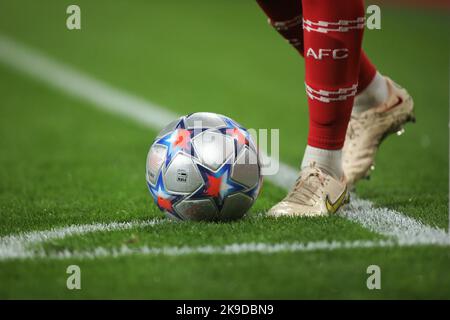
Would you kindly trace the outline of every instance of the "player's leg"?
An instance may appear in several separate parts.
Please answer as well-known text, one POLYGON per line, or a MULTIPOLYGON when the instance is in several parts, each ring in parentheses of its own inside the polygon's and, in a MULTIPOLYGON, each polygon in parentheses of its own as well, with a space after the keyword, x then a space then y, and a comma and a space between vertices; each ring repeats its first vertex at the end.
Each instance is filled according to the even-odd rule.
POLYGON ((380 73, 376 69, 372 62, 368 58, 364 51, 362 50, 360 60, 360 67, 358 81, 358 89, 356 97, 355 95, 354 106, 351 112, 358 112, 370 107, 373 104, 377 103, 381 98, 382 102, 387 98, 387 85, 380 73), (375 83, 375 85, 370 86, 371 82, 375 83), (379 82, 381 78, 383 81, 379 82))
POLYGON ((271 209, 269 213, 275 216, 290 215, 308 216, 335 213, 348 197, 347 189, 343 177, 341 155, 348 123, 352 109, 354 97, 357 91, 361 47, 364 25, 364 10, 362 0, 348 0, 337 3, 336 0, 302 0, 303 18, 303 30, 305 65, 305 84, 308 97, 309 114, 310 118, 309 125, 308 144, 305 151, 300 174, 295 187, 284 200, 271 209))
POLYGON ((360 179, 368 176, 374 167, 374 162, 377 150, 384 138, 393 133, 397 132, 401 132, 402 126, 409 121, 414 121, 413 108, 413 100, 406 90, 396 85, 393 81, 379 73, 372 64, 363 52, 361 56, 358 93, 355 98, 354 105, 350 122, 347 131, 346 139, 342 153, 343 169, 346 179, 348 185, 353 185, 360 179))
POLYGON ((279 33, 286 40, 303 56, 303 46, 302 15, 302 9, 301 0, 257 0, 257 2, 266 15, 267 15, 269 24, 273 26, 279 33))
MULTIPOLYGON (((302 17, 302 7, 301 0, 257 0, 257 2, 268 18, 268 21, 274 28, 300 55, 304 56, 302 17)), ((360 69, 359 73, 357 97, 372 81, 377 74, 377 80, 383 77, 377 71, 362 49, 361 52, 360 69)), ((374 90, 366 90, 369 96, 367 99, 364 93, 361 99, 356 98, 355 102, 359 101, 358 105, 362 108, 367 105, 366 100, 375 98, 374 102, 384 97, 383 92, 372 93, 374 90), (376 97, 372 96, 376 93, 376 97)), ((378 85, 378 92, 383 87, 378 85)), ((385 91, 387 92, 387 85, 385 91)))

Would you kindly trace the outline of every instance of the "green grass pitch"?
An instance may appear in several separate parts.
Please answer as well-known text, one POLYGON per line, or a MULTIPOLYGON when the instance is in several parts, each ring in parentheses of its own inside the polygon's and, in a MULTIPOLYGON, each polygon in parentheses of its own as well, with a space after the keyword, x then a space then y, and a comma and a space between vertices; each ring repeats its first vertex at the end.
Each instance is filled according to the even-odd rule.
MULTIPOLYGON (((303 61, 268 25, 254 1, 78 1, 82 11, 82 30, 69 32, 65 27, 66 9, 71 1, 7 1, 0 2, 0 33, 103 81, 181 114, 202 111, 223 113, 252 128, 279 128, 282 161, 297 167, 306 142, 307 112, 303 81, 303 61)), ((450 247, 423 246, 261 254, 157 256, 137 255, 91 259, 36 259, 0 261, 0 298, 197 298, 450 298, 450 247), (78 264, 82 271, 82 290, 68 290, 66 269, 69 264, 78 264), (374 263, 382 269, 382 290, 368 290, 366 268, 374 263)), ((152 203, 145 182, 144 171, 146 154, 156 132, 127 119, 97 110, 87 103, 14 71, 0 62, 0 236, 78 224, 138 221, 164 217, 152 203)), ((449 44, 441 31, 448 30, 447 16, 436 11, 382 7, 382 30, 366 30, 364 47, 378 69, 407 88, 415 99, 417 124, 407 126, 404 136, 389 138, 382 146, 372 179, 359 184, 357 194, 381 207, 391 208, 433 227, 448 229, 448 94, 449 44)), ((108 232, 96 232, 49 241, 44 246, 45 252, 127 246, 195 246, 253 242, 275 243, 286 242, 380 240, 385 238, 339 216, 314 219, 268 219, 261 214, 284 196, 285 191, 266 181, 262 193, 246 219, 227 224, 187 223, 167 223, 108 232)))

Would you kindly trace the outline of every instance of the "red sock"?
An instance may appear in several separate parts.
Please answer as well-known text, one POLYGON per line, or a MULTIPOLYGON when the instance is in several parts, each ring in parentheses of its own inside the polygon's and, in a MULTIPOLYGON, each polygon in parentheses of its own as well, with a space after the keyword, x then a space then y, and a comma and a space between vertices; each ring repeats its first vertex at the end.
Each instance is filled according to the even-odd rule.
MULTIPOLYGON (((269 23, 304 57, 303 32, 303 27, 301 22, 302 18, 302 4, 301 0, 257 0, 257 2, 269 19, 269 23)), ((376 73, 376 69, 363 50, 361 50, 359 66, 357 93, 361 92, 370 84, 376 73)), ((327 3, 319 4, 313 1, 309 1, 308 5, 320 6, 324 8, 332 4, 327 3)), ((353 6, 355 2, 360 6, 359 1, 353 1, 345 6, 353 6)), ((318 128, 312 131, 315 132, 329 129, 324 128, 318 128)), ((328 32, 328 34, 332 36, 335 32, 328 32)), ((320 120, 316 122, 320 125, 320 120)), ((328 10, 333 10, 333 8, 329 8, 328 10)), ((343 129, 339 129, 340 133, 343 129)), ((335 19, 338 21, 339 17, 335 19)), ((317 140, 313 138, 310 140, 317 140)))
POLYGON ((344 1, 328 0, 303 0, 303 25, 305 65, 305 82, 308 99, 310 122, 309 126, 308 145, 322 149, 337 150, 342 148, 357 88, 364 22, 364 9, 362 0, 348 0, 344 1))
MULTIPOLYGON (((278 31, 280 35, 284 38, 303 56, 303 42, 302 13, 302 5, 301 0, 257 0, 257 2, 269 19, 269 23, 278 31)), ((369 85, 376 73, 376 69, 363 50, 361 50, 360 65, 358 84, 358 93, 365 89, 369 85)))
POLYGON ((269 18, 269 22, 280 34, 284 38, 303 56, 303 46, 302 15, 302 9, 301 0, 257 0, 257 2, 262 9, 269 18))

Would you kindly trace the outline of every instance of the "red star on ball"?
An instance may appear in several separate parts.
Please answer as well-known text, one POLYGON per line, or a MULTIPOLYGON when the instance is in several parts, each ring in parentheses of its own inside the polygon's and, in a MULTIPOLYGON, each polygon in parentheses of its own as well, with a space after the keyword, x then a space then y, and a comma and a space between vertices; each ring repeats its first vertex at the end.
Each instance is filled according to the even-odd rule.
POLYGON ((220 193, 220 192, 222 177, 219 177, 217 178, 211 175, 208 175, 208 179, 207 186, 205 193, 210 196, 217 197, 220 193))
POLYGON ((236 139, 239 144, 242 145, 247 143, 247 139, 245 135, 242 132, 242 131, 237 128, 232 128, 234 129, 228 129, 226 130, 227 134, 231 136, 236 139))
POLYGON ((173 147, 178 147, 183 149, 187 149, 188 148, 188 144, 190 140, 190 133, 188 130, 184 129, 178 129, 176 132, 176 134, 172 142, 173 147))
POLYGON ((173 211, 172 204, 170 200, 163 198, 159 196, 158 196, 157 200, 158 206, 170 212, 173 211))

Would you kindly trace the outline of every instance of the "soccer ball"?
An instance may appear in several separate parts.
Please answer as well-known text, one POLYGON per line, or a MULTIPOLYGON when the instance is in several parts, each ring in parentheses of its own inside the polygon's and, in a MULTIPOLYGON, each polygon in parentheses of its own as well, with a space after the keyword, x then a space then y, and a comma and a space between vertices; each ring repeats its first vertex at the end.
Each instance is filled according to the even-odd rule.
POLYGON ((259 154, 251 136, 247 130, 236 122, 225 116, 213 113, 200 112, 181 117, 168 125, 158 134, 149 151, 146 164, 146 178, 148 187, 156 205, 170 217, 182 220, 202 220, 211 221, 234 220, 243 217, 253 204, 257 197, 262 183, 259 154))

